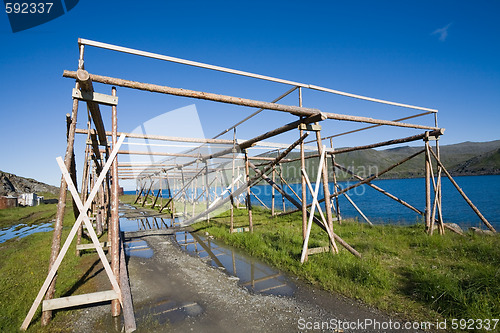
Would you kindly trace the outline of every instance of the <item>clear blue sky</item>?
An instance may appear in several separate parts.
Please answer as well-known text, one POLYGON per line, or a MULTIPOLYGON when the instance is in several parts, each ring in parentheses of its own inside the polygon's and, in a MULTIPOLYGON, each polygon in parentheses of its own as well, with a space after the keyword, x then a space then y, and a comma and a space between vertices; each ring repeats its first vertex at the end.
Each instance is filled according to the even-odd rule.
MULTIPOLYGON (((327 87, 368 96, 439 109, 439 125, 447 129, 442 144, 499 139, 500 109, 500 1, 459 2, 455 1, 368 1, 351 2, 261 1, 158 1, 154 2, 82 0, 72 11, 48 23, 19 33, 12 33, 5 12, 0 13, 0 70, 1 78, 0 101, 0 170, 34 178, 58 186, 61 177, 54 158, 65 154, 65 114, 71 111, 71 92, 74 82, 61 76, 64 69, 77 70, 77 37, 85 38, 327 87)), ((270 101, 287 90, 287 86, 248 79, 96 49, 88 49, 85 55, 88 72, 141 81, 270 101)), ((119 130, 130 131, 149 119, 174 109, 195 103, 206 136, 212 136, 253 111, 249 109, 137 92, 119 88, 119 130)), ((317 107, 325 111, 393 119, 412 114, 406 110, 305 91, 304 106, 317 107)), ((239 138, 249 138, 294 119, 286 114, 269 111, 259 120, 252 121, 238 132, 239 138)), ((420 133, 412 130, 378 130, 338 139, 337 146, 362 144, 420 133)), ((359 126, 332 121, 324 125, 324 136, 359 126)), ((78 177, 81 177, 81 151, 77 151, 78 177)), ((433 118, 418 119, 418 123, 433 125, 433 118)), ((96 85, 97 92, 109 93, 109 87, 96 85)), ((85 126, 85 112, 80 112, 79 127, 85 126)), ((273 141, 289 142, 293 136, 283 136, 273 141)), ((296 94, 282 103, 297 104, 296 94)), ((103 116, 109 125, 109 110, 103 109, 103 116)))

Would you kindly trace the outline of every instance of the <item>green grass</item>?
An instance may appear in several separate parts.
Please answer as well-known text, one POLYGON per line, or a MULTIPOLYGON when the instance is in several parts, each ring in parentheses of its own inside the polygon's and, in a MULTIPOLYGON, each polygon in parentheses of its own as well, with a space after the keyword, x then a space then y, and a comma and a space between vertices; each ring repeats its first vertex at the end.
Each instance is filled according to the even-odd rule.
POLYGON ((24 224, 31 225, 44 222, 48 222, 55 217, 56 212, 57 208, 57 204, 42 204, 42 205, 31 207, 17 207, 6 209, 0 210, 0 228, 7 228, 13 225, 22 223, 24 224))
MULTIPOLYGON (((0 229, 7 228, 17 224, 25 224, 30 225, 48 222, 54 218, 57 210, 57 204, 42 204, 42 205, 31 207, 17 207, 0 210, 0 229)), ((36 194, 45 198, 43 199, 51 199, 58 198, 58 195, 48 192, 40 192, 36 194)))
MULTIPOLYGON (((299 264, 302 246, 301 219, 299 214, 273 218, 264 210, 254 209, 254 233, 229 233, 228 212, 211 219, 210 223, 203 222, 194 225, 194 229, 206 231, 230 245, 244 249, 249 254, 260 258, 279 269, 290 272, 303 279, 326 290, 335 291, 386 311, 414 320, 433 320, 447 318, 500 318, 500 249, 498 245, 500 237, 468 235, 464 237, 454 234, 428 236, 423 231, 423 225, 405 226, 385 225, 372 227, 352 221, 346 221, 334 227, 336 233, 362 254, 363 258, 359 260, 343 248, 339 254, 324 253, 311 256, 305 264, 299 264)), ((309 247, 325 246, 329 243, 326 234, 318 227, 313 225, 309 247)), ((248 226, 248 217, 245 210, 235 210, 235 227, 248 226)))
MULTIPOLYGON (((48 265, 52 241, 52 231, 33 234, 23 238, 15 238, 0 244, 0 332, 18 332, 20 327, 48 273, 48 265)), ((66 296, 74 292, 82 284, 80 280, 87 268, 89 261, 95 257, 95 253, 78 257, 74 256, 74 250, 69 250, 62 263, 59 270, 55 297, 66 296)), ((54 214, 56 205, 41 205, 36 207, 16 208, 1 211, 3 221, 18 218, 24 219, 27 224, 37 223, 33 217, 54 214)), ((54 313, 54 318, 49 326, 42 328, 40 324, 41 309, 39 307, 28 330, 34 332, 52 332, 65 331, 68 316, 70 311, 66 310, 54 313)), ((62 241, 64 242, 75 220, 73 214, 70 201, 68 200, 65 214, 62 241)), ((86 283, 83 288, 94 292, 92 283, 86 283)), ((75 246, 74 242, 70 249, 75 246)), ((14 224, 19 223, 13 220, 14 224)))

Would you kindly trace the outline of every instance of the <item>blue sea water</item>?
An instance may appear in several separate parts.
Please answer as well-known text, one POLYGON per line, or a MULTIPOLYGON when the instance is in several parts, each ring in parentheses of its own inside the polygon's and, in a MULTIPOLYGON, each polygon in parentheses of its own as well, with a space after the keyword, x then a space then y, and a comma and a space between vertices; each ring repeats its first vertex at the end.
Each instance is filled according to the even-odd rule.
MULTIPOLYGON (((365 184, 349 191, 348 194, 356 204, 373 223, 392 223, 407 224, 422 221, 422 217, 418 214, 365 184)), ((467 195, 486 218, 496 229, 500 230, 500 175, 489 175, 485 176, 463 176, 454 178, 467 195)), ((479 226, 485 226, 447 178, 442 177, 442 211, 445 222, 456 223, 464 227, 479 226)), ((372 181, 374 184, 412 205, 421 211, 425 210, 425 182, 423 178, 415 178, 413 179, 389 179, 372 181)), ((362 218, 345 197, 341 196, 339 200, 340 210, 343 217, 358 217, 361 222, 362 218)), ((253 192, 269 207, 271 206, 271 187, 267 185, 259 185, 251 188, 253 192)), ((276 209, 283 210, 281 195, 276 191, 275 201, 276 209)), ((297 194, 301 197, 301 184, 290 184, 297 194)), ((341 187, 345 188, 355 183, 355 181, 339 183, 341 187)), ((285 199, 286 210, 291 210, 296 208, 285 199)), ((252 196, 252 205, 261 206, 259 201, 252 196)), ((285 192, 295 197, 292 191, 285 186, 285 192)), ((312 196, 308 192, 308 203, 312 201, 312 196)), ((320 199, 324 195, 321 186, 320 191, 320 199)), ((333 192, 333 184, 330 184, 330 191, 333 192)), ((126 192, 134 195, 133 191, 126 192)))

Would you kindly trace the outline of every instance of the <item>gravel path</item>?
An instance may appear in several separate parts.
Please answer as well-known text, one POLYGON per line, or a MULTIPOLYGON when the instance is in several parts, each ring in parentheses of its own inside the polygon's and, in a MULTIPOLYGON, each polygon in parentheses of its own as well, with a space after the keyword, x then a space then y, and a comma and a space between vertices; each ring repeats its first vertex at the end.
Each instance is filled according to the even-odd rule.
MULTIPOLYGON (((137 322, 138 332, 378 332, 411 332, 415 330, 378 329, 363 324, 366 319, 376 321, 380 324, 395 320, 373 309, 338 295, 322 291, 301 283, 297 283, 297 290, 292 297, 255 294, 238 285, 238 280, 219 269, 210 266, 202 259, 190 255, 182 250, 170 236, 153 235, 142 237, 154 252, 154 256, 150 258, 129 257, 128 264, 134 307, 137 322), (348 329, 337 326, 339 321, 356 323, 356 329, 348 329), (357 326, 358 321, 363 325, 357 326)), ((111 319, 109 305, 87 308, 75 325, 74 330, 80 332, 107 332, 120 331, 121 323, 111 319)))

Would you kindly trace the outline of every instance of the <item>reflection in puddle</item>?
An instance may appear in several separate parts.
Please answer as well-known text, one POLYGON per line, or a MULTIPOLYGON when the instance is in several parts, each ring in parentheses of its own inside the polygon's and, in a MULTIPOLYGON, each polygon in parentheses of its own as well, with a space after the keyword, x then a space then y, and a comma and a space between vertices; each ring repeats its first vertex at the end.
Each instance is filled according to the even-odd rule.
POLYGON ((206 258, 212 266, 224 269, 229 274, 238 277, 240 284, 253 292, 268 294, 289 296, 293 295, 295 288, 291 282, 278 271, 223 244, 214 241, 209 238, 198 235, 196 233, 182 232, 177 232, 175 235, 176 240, 181 247, 187 251, 197 255, 202 258, 206 258))
POLYGON ((151 316, 160 324, 164 324, 167 322, 172 323, 178 322, 183 320, 189 316, 195 316, 201 314, 203 311, 202 307, 196 302, 184 302, 182 303, 167 299, 161 300, 150 306, 144 307, 135 313, 137 317, 142 317, 151 316))
POLYGON ((18 224, 6 229, 0 230, 0 244, 8 240, 13 238, 18 237, 22 238, 34 233, 41 232, 47 232, 53 230, 52 221, 47 223, 33 225, 29 226, 25 224, 18 224))
MULTIPOLYGON (((278 271, 259 261, 245 255, 235 249, 206 237, 193 233, 183 231, 175 233, 175 240, 186 251, 205 259, 213 266, 224 270, 235 279, 239 279, 239 283, 250 291, 258 293, 288 296, 293 295, 295 287, 289 280, 278 271)), ((148 216, 143 212, 130 205, 120 205, 120 231, 127 232, 169 229, 179 226, 180 218, 173 219, 165 216, 148 216)), ((133 239, 124 242, 126 256, 135 256, 145 258, 152 258, 153 252, 145 240, 138 239, 133 239)), ((170 311, 188 313, 186 305, 173 305, 167 309, 180 308, 170 311)), ((159 313, 166 310, 155 310, 150 313, 159 313)))
POLYGON ((132 256, 144 258, 151 258, 153 255, 153 251, 149 246, 146 241, 142 240, 131 240, 129 241, 125 241, 124 243, 125 255, 128 256, 132 256))

